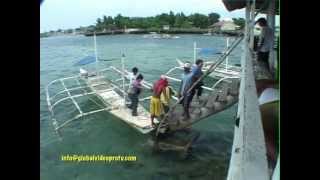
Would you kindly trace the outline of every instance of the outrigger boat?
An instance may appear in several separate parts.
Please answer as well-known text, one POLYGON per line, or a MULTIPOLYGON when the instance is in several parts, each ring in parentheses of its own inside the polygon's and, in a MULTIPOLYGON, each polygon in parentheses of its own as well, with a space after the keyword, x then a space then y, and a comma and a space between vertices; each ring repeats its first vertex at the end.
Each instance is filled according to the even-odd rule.
MULTIPOLYGON (((124 55, 121 59, 123 65, 121 70, 111 66, 107 68, 91 72, 83 68, 80 68, 80 73, 74 76, 57 79, 49 83, 46 88, 46 97, 48 106, 51 113, 54 127, 56 131, 57 131, 71 122, 85 116, 104 111, 107 111, 120 119, 143 134, 145 134, 153 130, 150 120, 150 113, 141 105, 138 106, 138 116, 132 116, 130 110, 126 106, 126 96, 127 98, 126 88, 129 86, 127 77, 128 71, 124 69, 124 55), (54 109, 59 104, 70 99, 72 103, 76 108, 78 112, 78 114, 72 118, 62 122, 56 119, 54 109), (87 99, 92 101, 101 108, 86 112, 82 109, 76 99, 80 97, 87 97, 94 94, 98 98, 100 102, 95 101, 90 97, 87 99), (56 84, 60 84, 63 88, 60 92, 56 92, 53 96, 49 90, 56 84), (76 85, 69 88, 65 85, 71 81, 76 82, 76 85), (65 97, 57 99, 61 94, 65 94, 65 97), (80 90, 80 93, 74 93, 80 90)), ((94 34, 94 41, 96 57, 94 62, 98 62, 96 47, 96 37, 94 34)), ((146 82, 142 82, 144 87, 149 89, 153 86, 146 82)), ((147 97, 142 97, 141 102, 149 98, 147 97)), ((84 60, 90 63, 94 61, 84 60)), ((156 118, 154 122, 159 122, 156 118)))
MULTIPOLYGON (((89 72, 81 67, 79 75, 58 79, 51 82, 46 88, 47 102, 51 113, 54 118, 54 108, 60 103, 70 99, 78 111, 78 114, 74 117, 62 123, 56 119, 52 118, 54 127, 56 131, 73 121, 85 116, 86 116, 103 111, 107 111, 140 132, 144 134, 148 133, 153 130, 150 120, 150 113, 141 105, 138 106, 138 116, 132 116, 130 109, 126 107, 126 96, 127 98, 126 87, 129 87, 128 79, 124 77, 128 74, 128 71, 124 71, 112 66, 95 72, 89 72), (95 101, 93 102, 101 107, 97 109, 87 112, 82 109, 76 99, 80 97, 89 96, 90 95, 95 95, 100 101, 100 103, 89 98, 88 100, 95 101), (58 83, 62 85, 63 89, 53 95, 49 92, 50 87, 58 83), (73 81, 78 84, 69 89, 66 85, 66 81, 73 81), (55 98, 62 93, 66 93, 66 97, 56 100, 52 103, 55 98), (77 90, 82 90, 82 93, 72 93, 77 90), (119 75, 123 76, 119 78, 119 75), (117 74, 118 78, 116 78, 117 74)), ((142 82, 144 87, 150 89, 151 85, 146 82, 142 82)), ((149 98, 147 97, 142 97, 141 102, 149 98)), ((156 118, 155 122, 159 122, 156 118)))
MULTIPOLYGON (((186 151, 190 146, 191 142, 195 141, 196 137, 191 137, 184 141, 183 145, 173 145, 172 142, 165 139, 159 143, 158 134, 171 134, 177 131, 185 129, 205 118, 224 110, 234 104, 238 101, 239 81, 239 77, 225 77, 219 80, 209 87, 203 85, 204 92, 201 99, 192 101, 190 109, 191 118, 186 120, 181 118, 182 108, 179 102, 182 100, 175 96, 171 97, 177 102, 171 103, 169 113, 165 114, 162 119, 155 119, 155 123, 158 124, 157 128, 152 127, 150 117, 150 112, 143 106, 143 102, 149 101, 151 96, 143 92, 139 100, 138 111, 138 116, 131 116, 131 109, 126 107, 127 91, 129 84, 129 73, 124 67, 124 61, 125 57, 123 54, 121 58, 122 69, 112 66, 100 70, 90 71, 81 67, 79 74, 74 76, 57 79, 49 83, 46 88, 47 103, 52 116, 53 125, 59 136, 60 134, 60 129, 74 121, 86 116, 101 112, 106 111, 140 132, 140 133, 145 134, 152 132, 152 137, 156 137, 156 147, 163 149, 173 148, 172 150, 180 149, 186 151), (56 113, 54 108, 59 104, 67 100, 71 101, 73 105, 77 110, 78 114, 67 120, 63 121, 55 117, 56 113), (95 103, 99 108, 89 111, 85 111, 76 100, 81 97, 87 97, 87 100, 95 103), (52 94, 52 90, 56 84, 60 84, 63 88, 62 90, 52 94), (76 83, 73 87, 66 87, 72 81, 76 83), (99 99, 96 101, 89 97, 93 95, 99 99), (57 99, 63 93, 65 97, 57 99)), ((241 38, 220 57, 216 64, 212 64, 205 72, 204 78, 214 71, 215 68, 224 61, 224 60, 241 40, 241 38)), ((173 88, 175 83, 180 83, 181 79, 172 76, 173 72, 183 70, 179 66, 169 70, 165 75, 171 82, 173 88)), ((152 89, 152 84, 145 79, 142 84, 146 89, 152 89)), ((95 50, 96 52, 96 39, 94 35, 95 50)), ((98 61, 97 55, 95 63, 98 61)))
MULTIPOLYGON (((230 65, 229 62, 228 57, 226 57, 225 62, 226 63, 222 63, 208 76, 210 76, 216 79, 228 77, 240 77, 241 69, 241 67, 233 65, 230 65)), ((211 54, 209 55, 217 54, 221 54, 224 52, 220 52, 212 48, 201 48, 197 47, 197 43, 195 41, 194 44, 193 52, 194 56, 193 60, 194 64, 197 58, 197 54, 211 54)), ((203 71, 207 71, 210 67, 211 65, 216 63, 216 60, 204 60, 204 62, 203 71)), ((176 60, 179 66, 182 67, 183 67, 184 62, 181 60, 177 58, 176 60)), ((224 51, 229 48, 229 38, 226 38, 226 48, 224 51)))

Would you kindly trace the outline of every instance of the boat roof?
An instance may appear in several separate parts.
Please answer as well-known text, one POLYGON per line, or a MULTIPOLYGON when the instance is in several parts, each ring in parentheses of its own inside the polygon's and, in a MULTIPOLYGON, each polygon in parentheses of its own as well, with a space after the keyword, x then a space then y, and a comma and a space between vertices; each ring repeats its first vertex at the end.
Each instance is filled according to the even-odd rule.
MULTIPOLYGON (((247 0, 222 0, 225 6, 228 11, 233 11, 239 9, 245 8, 246 6, 247 0)), ((261 10, 262 13, 267 13, 268 5, 271 1, 275 1, 275 12, 278 16, 279 14, 279 0, 255 0, 256 5, 255 5, 257 10, 258 9, 261 10)))

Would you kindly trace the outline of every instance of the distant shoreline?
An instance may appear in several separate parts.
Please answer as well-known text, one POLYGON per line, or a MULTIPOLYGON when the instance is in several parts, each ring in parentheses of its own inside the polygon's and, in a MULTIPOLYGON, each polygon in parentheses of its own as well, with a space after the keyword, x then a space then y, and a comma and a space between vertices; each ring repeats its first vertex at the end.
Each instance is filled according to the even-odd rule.
MULTIPOLYGON (((200 34, 198 35, 205 34, 206 34, 210 31, 207 29, 200 29, 193 28, 189 29, 172 29, 168 30, 158 29, 140 29, 132 31, 118 30, 112 30, 101 32, 96 32, 95 31, 96 36, 109 35, 114 35, 133 34, 148 34, 152 32, 155 32, 161 34, 200 34)), ((72 35, 76 35, 93 36, 94 32, 85 32, 83 33, 75 33, 77 34, 69 33, 52 33, 40 34, 40 38, 44 38, 58 36, 72 35)), ((215 31, 210 34, 213 36, 237 36, 243 32, 240 30, 235 30, 233 31, 215 31)))
MULTIPOLYGON (((207 29, 172 29, 168 30, 158 29, 139 29, 141 30, 136 30, 128 32, 129 31, 125 32, 124 30, 113 30, 102 32, 97 32, 95 33, 97 36, 102 35, 108 35, 127 34, 148 34, 152 32, 155 32, 161 34, 205 34, 209 32, 209 30, 207 29)), ((216 31, 212 32, 212 35, 223 35, 236 36, 243 32, 240 30, 236 30, 234 31, 216 31)), ((92 36, 94 35, 94 32, 87 32, 83 34, 86 36, 92 36)))

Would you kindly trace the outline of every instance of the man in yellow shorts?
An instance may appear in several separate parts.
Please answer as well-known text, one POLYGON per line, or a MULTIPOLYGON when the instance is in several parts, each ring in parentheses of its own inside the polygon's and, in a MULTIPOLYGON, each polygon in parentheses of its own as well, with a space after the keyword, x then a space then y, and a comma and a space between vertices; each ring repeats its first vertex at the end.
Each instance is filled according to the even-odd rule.
POLYGON ((168 85, 169 86, 167 86, 163 89, 161 94, 160 97, 161 102, 164 112, 165 113, 169 112, 170 108, 169 108, 171 97, 177 93, 173 90, 173 88, 168 85))
POLYGON ((161 78, 157 81, 155 83, 153 87, 153 94, 150 101, 150 105, 151 123, 153 127, 155 127, 154 118, 160 116, 163 110, 162 103, 161 105, 160 97, 162 90, 166 88, 168 86, 168 82, 165 76, 161 76, 161 78))

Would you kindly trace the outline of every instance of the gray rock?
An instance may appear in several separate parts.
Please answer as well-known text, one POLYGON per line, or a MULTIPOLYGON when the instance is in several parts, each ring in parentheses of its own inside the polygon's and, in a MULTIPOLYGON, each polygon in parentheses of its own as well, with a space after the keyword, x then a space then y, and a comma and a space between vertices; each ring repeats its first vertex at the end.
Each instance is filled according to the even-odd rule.
POLYGON ((217 110, 221 110, 222 106, 220 102, 215 102, 214 105, 214 109, 217 110))
POLYGON ((228 95, 226 99, 228 103, 232 102, 234 99, 234 97, 230 95, 228 95))
POLYGON ((208 114, 209 112, 208 108, 204 107, 202 107, 201 110, 201 114, 204 115, 208 114))
POLYGON ((208 109, 214 108, 214 102, 216 102, 211 99, 209 99, 206 104, 205 107, 210 108, 208 109))

